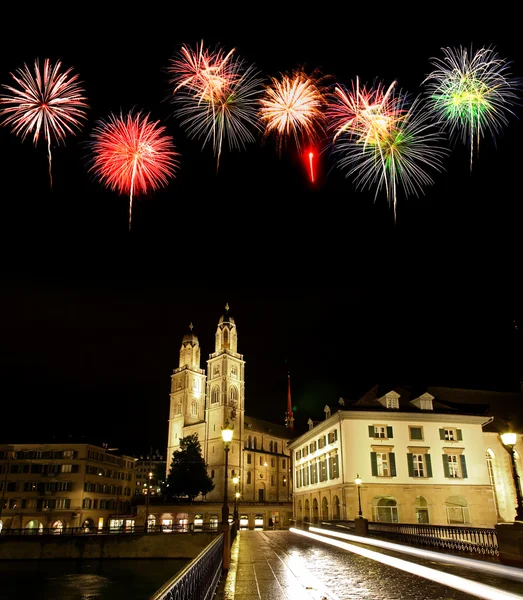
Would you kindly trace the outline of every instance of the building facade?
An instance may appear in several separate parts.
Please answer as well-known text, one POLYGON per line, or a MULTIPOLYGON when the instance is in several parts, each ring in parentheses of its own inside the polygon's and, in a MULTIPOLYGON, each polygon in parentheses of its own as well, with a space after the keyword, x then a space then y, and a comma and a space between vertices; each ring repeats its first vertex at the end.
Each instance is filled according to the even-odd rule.
POLYGON ((66 528, 76 527, 97 528, 126 526, 126 520, 131 520, 131 498, 135 485, 135 458, 115 453, 115 449, 84 443, 46 444, 0 444, 0 526, 12 529, 29 529, 40 530, 50 528, 59 532, 66 528))
POLYGON ((314 522, 335 519, 349 520, 362 516, 373 521, 483 526, 492 527, 501 520, 514 520, 515 494, 509 456, 499 440, 499 434, 485 432, 495 417, 484 415, 485 406, 449 403, 427 392, 418 395, 407 389, 376 386, 348 408, 342 406, 333 414, 326 406, 326 419, 318 423, 309 422, 309 430, 288 445, 293 454, 294 513, 297 520, 314 522))
MULTIPOLYGON (((198 500, 217 505, 224 500, 225 468, 226 456, 221 428, 233 426, 233 436, 227 456, 227 498, 231 499, 231 513, 236 490, 240 493, 238 509, 251 524, 262 515, 266 523, 288 523, 292 516, 292 492, 290 455, 287 442, 293 437, 293 414, 286 414, 285 424, 276 424, 247 416, 245 408, 245 362, 242 354, 238 352, 238 335, 235 321, 226 305, 225 312, 219 319, 216 331, 214 352, 209 355, 206 370, 201 368, 201 352, 198 338, 190 324, 190 330, 182 339, 178 366, 172 373, 168 424, 167 469, 168 474, 173 453, 179 449, 181 438, 194 434, 198 435, 203 457, 215 487, 206 497, 198 500), (240 477, 237 484, 232 483, 235 476, 240 477)), ((213 521, 217 510, 211 509, 213 521)))

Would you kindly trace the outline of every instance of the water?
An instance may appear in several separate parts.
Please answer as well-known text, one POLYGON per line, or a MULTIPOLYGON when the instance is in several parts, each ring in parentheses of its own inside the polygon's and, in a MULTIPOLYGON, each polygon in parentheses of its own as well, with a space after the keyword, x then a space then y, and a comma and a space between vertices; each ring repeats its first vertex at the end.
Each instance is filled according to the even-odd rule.
POLYGON ((35 600, 146 600, 190 561, 183 559, 161 559, 149 560, 143 559, 107 560, 84 560, 0 561, 0 600, 19 600, 23 598, 35 600))

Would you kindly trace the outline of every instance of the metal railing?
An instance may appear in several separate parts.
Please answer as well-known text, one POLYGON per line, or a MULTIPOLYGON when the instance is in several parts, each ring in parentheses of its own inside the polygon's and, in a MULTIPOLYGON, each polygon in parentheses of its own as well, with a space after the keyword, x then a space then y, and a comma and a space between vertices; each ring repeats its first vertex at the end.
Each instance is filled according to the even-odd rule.
POLYGON ((218 536, 203 551, 178 573, 161 587, 149 600, 208 600, 213 597, 223 574, 224 534, 218 536))
MULTIPOLYGON (((499 556, 499 552, 497 534, 495 528, 485 528, 447 525, 411 524, 388 523, 369 521, 368 526, 369 536, 384 538, 416 546, 426 546, 454 552, 485 555, 495 557, 499 556)), ((348 530, 354 533, 355 525, 353 520, 347 521, 337 521, 303 522, 298 526, 306 527, 313 524, 319 527, 348 530)))

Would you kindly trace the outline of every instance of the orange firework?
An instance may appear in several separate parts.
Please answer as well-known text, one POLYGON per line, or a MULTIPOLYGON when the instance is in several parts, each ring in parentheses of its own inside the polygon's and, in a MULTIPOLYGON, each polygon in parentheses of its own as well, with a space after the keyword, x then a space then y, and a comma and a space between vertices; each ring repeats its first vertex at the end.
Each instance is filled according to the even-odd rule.
POLYGON ((313 141, 319 139, 324 131, 325 117, 324 109, 326 109, 325 90, 322 78, 314 75, 307 75, 304 70, 294 70, 291 75, 285 74, 279 79, 273 77, 260 101, 259 117, 264 126, 266 135, 275 134, 278 141, 278 151, 281 152, 283 142, 291 136, 299 149, 303 141, 313 141))

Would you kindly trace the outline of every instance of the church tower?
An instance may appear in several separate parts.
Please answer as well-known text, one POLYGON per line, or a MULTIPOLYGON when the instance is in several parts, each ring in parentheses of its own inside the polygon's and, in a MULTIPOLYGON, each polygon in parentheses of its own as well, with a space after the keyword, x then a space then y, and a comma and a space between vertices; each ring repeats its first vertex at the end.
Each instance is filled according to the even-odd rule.
POLYGON ((184 437, 184 427, 203 422, 205 414, 205 372, 200 367, 200 348, 198 338, 193 332, 193 323, 189 327, 189 332, 184 335, 180 349, 179 366, 173 372, 171 376, 170 408, 169 413, 167 455, 166 466, 168 474, 170 468, 173 452, 179 450, 180 438, 184 437))
POLYGON ((207 425, 206 454, 205 458, 210 468, 215 471, 215 480, 216 488, 207 497, 208 499, 223 498, 223 486, 225 465, 222 429, 227 423, 234 428, 233 439, 229 447, 228 462, 228 480, 242 471, 242 458, 241 441, 243 437, 245 404, 245 364, 242 355, 237 352, 238 337, 235 319, 230 315, 228 303, 225 307, 225 313, 220 317, 215 334, 215 351, 209 357, 207 364, 207 425))

